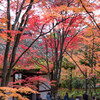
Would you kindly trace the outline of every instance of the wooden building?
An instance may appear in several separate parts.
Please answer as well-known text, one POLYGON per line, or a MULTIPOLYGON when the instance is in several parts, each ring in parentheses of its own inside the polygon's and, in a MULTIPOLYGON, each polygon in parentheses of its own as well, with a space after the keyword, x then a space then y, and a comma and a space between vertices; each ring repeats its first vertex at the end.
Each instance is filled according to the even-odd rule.
MULTIPOLYGON (((14 81, 24 79, 27 77, 42 76, 44 78, 48 79, 49 80, 48 74, 44 72, 40 73, 37 72, 40 70, 36 70, 32 69, 30 70, 17 70, 11 77, 11 81, 16 82, 14 81)), ((50 93, 50 89, 51 87, 52 86, 48 85, 48 82, 44 82, 40 84, 39 85, 39 81, 38 84, 35 86, 37 86, 37 90, 39 93, 40 94, 41 94, 42 99, 45 100, 46 100, 46 95, 49 91, 50 93)), ((35 94, 30 94, 26 95, 28 96, 30 100, 36 100, 37 95, 35 94)), ((51 75, 52 77, 52 74, 51 75)), ((11 100, 11 99, 10 98, 10 100, 11 100)))

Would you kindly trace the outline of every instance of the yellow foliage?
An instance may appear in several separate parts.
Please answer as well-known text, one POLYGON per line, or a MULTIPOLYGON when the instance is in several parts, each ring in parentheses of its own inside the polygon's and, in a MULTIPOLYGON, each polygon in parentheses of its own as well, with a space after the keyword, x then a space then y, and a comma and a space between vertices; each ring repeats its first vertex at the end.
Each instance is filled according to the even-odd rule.
POLYGON ((18 89, 9 87, 0 87, 0 97, 1 97, 6 100, 8 100, 8 98, 13 97, 15 97, 19 100, 30 100, 28 98, 22 97, 19 93, 19 92, 22 93, 28 94, 32 93, 37 94, 38 92, 31 89, 32 88, 26 87, 22 87, 18 89))
POLYGON ((21 93, 26 93, 24 94, 33 93, 37 93, 39 92, 35 91, 28 87, 22 87, 17 90, 18 91, 21 93))

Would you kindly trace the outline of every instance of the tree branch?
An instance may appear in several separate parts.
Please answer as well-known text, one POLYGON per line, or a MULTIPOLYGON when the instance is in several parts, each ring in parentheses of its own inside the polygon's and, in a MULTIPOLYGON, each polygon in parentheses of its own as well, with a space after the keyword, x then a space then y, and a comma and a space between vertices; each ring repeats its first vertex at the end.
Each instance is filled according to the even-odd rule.
POLYGON ((80 1, 82 5, 82 6, 86 12, 92 19, 95 24, 99 30, 100 32, 100 27, 99 26, 95 20, 91 15, 89 11, 87 10, 82 1, 83 0, 80 0, 80 1))

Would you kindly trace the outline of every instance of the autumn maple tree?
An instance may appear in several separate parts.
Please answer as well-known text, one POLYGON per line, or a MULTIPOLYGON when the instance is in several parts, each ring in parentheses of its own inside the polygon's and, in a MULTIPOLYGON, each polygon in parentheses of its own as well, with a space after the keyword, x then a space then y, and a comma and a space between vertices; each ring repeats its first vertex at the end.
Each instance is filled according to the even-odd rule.
MULTIPOLYGON (((77 39, 77 35, 79 34, 81 30, 80 29, 82 24, 82 20, 85 18, 80 15, 76 14, 72 17, 71 15, 67 16, 68 15, 61 15, 63 14, 59 15, 59 17, 55 19, 51 18, 52 22, 54 21, 58 23, 58 21, 64 19, 62 20, 66 20, 65 21, 61 23, 50 32, 51 33, 45 36, 43 36, 42 41, 42 43, 41 43, 44 48, 45 51, 43 52, 45 55, 41 57, 45 60, 43 61, 46 62, 45 67, 46 65, 46 69, 50 75, 50 71, 51 72, 53 73, 53 77, 48 77, 51 79, 49 80, 54 80, 55 82, 55 86, 52 86, 51 90, 53 95, 54 95, 54 98, 57 98, 55 97, 59 86, 59 82, 61 73, 62 61, 64 54, 68 47, 69 48, 74 48, 75 46, 77 47, 75 43, 76 43, 77 39), (76 23, 81 23, 81 25, 79 24, 76 23)), ((55 14, 54 18, 56 16, 55 14)), ((52 25, 54 25, 53 23, 52 25)))
MULTIPOLYGON (((99 41, 100 43, 99 38, 99 33, 95 28, 93 31, 93 27, 91 28, 90 26, 88 30, 88 27, 87 30, 82 31, 86 34, 83 35, 84 44, 82 44, 86 46, 85 47, 83 46, 84 47, 83 52, 84 55, 82 56, 85 58, 81 59, 80 60, 81 64, 83 64, 90 67, 91 68, 89 78, 90 76, 93 81, 93 87, 96 94, 95 86, 96 88, 96 77, 100 77, 98 76, 99 72, 99 63, 100 65, 99 60, 99 55, 100 57, 99 51, 100 53, 99 48, 99 41), (86 43, 87 42, 89 43, 86 43)), ((80 38, 82 38, 81 36, 80 38)), ((90 82, 89 84, 91 84, 90 82)))
MULTIPOLYGON (((8 1, 3 0, 0 2, 0 6, 3 7, 4 10, 0 10, 2 17, 1 15, 0 21, 1 21, 0 25, 2 30, 1 33, 1 39, 6 46, 5 46, 3 55, 0 55, 5 58, 2 60, 1 65, 3 69, 2 70, 2 75, 1 86, 7 86, 9 79, 11 75, 12 71, 13 68, 26 51, 28 51, 30 48, 39 37, 50 32, 53 29, 51 29, 47 32, 43 32, 43 30, 45 26, 47 23, 41 20, 40 16, 36 15, 35 12, 35 7, 36 3, 38 6, 39 2, 38 0, 28 0, 14 1, 6 0, 8 1), (22 42, 21 41, 28 38, 30 38, 32 40, 31 42, 26 49, 22 51, 21 49, 20 49, 22 52, 19 51, 19 46, 22 42), (3 3, 5 3, 4 7, 3 4, 3 3), (19 54, 19 55, 16 54, 20 53, 19 54), (3 66, 2 64, 3 62, 3 66)), ((42 6, 40 2, 41 8, 42 6)))
MULTIPOLYGON (((100 71, 99 73, 100 69, 99 64, 100 64, 99 62, 99 58, 100 54, 98 53, 100 53, 99 48, 100 47, 99 44, 100 40, 99 42, 99 33, 98 29, 94 28, 96 27, 91 24, 87 27, 89 28, 84 29, 80 35, 79 36, 79 48, 77 50, 73 50, 73 53, 72 51, 66 52, 67 56, 68 54, 70 58, 71 56, 72 61, 75 63, 78 68, 79 71, 80 69, 81 74, 83 74, 85 81, 84 85, 85 87, 84 86, 86 93, 87 91, 87 84, 89 84, 89 88, 89 94, 91 94, 92 90, 91 92, 91 88, 93 88, 96 95, 97 95, 96 90, 97 78, 98 80, 100 76, 99 75, 100 71), (90 84, 94 84, 92 85, 90 85, 90 84), (84 42, 81 42, 82 41, 84 42), (94 82, 91 82, 92 81, 94 82), (91 87, 92 86, 94 87, 91 87)), ((89 96, 92 97, 92 96, 93 95, 89 96)))

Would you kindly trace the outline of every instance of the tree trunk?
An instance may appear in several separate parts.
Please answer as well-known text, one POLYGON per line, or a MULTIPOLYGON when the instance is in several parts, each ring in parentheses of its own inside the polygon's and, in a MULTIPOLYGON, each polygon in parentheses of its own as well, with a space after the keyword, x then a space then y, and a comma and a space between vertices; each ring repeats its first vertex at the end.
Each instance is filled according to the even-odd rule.
MULTIPOLYGON (((8 38, 8 37, 11 38, 11 37, 10 33, 7 33, 7 40, 5 52, 4 56, 3 65, 2 75, 1 86, 7 86, 5 85, 6 83, 6 77, 8 64, 7 60, 8 60, 9 49, 10 47, 10 42, 11 42, 8 38)), ((7 21, 8 19, 7 24, 7 30, 10 30, 10 0, 7 0, 7 21)))
POLYGON ((69 90, 72 91, 72 69, 71 67, 71 71, 69 84, 69 90))
POLYGON ((88 80, 89 84, 89 88, 88 86, 89 90, 89 100, 92 100, 92 96, 91 85, 91 79, 88 80))
POLYGON ((85 78, 84 90, 87 94, 87 70, 85 73, 84 80, 85 78))
POLYGON ((14 46, 13 47, 12 56, 10 64, 9 69, 6 76, 6 83, 5 83, 7 87, 12 71, 13 66, 14 68, 13 64, 15 60, 16 53, 19 43, 19 39, 20 41, 21 34, 17 34, 17 36, 15 38, 14 46))
POLYGON ((4 86, 6 86, 6 75, 8 70, 7 69, 8 64, 7 64, 8 52, 9 54, 10 41, 8 41, 6 45, 6 48, 4 58, 3 66, 2 75, 2 79, 1 77, 2 81, 1 79, 1 84, 2 88, 4 86))
POLYGON ((53 98, 53 100, 56 100, 57 97, 55 96, 57 96, 58 88, 59 87, 58 84, 54 84, 56 85, 51 87, 51 91, 53 98))
POLYGON ((96 79, 94 75, 93 80, 93 87, 95 94, 96 95, 97 95, 96 88, 96 79))

